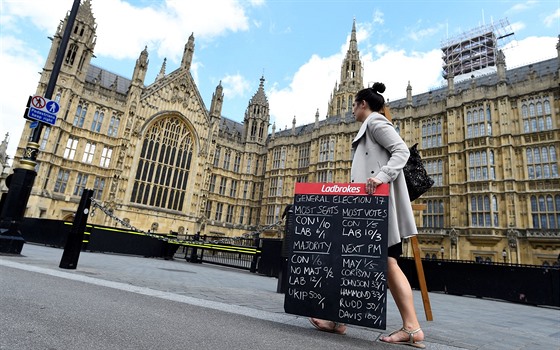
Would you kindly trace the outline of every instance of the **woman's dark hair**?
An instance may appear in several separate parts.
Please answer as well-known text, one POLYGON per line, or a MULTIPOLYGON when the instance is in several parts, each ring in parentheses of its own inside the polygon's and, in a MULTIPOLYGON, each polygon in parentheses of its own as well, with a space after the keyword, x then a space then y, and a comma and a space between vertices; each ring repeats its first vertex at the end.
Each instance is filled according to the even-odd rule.
POLYGON ((386 88, 384 84, 380 82, 375 82, 373 86, 361 90, 356 94, 355 101, 366 101, 372 111, 381 111, 385 104, 385 100, 381 94, 385 91, 386 88))

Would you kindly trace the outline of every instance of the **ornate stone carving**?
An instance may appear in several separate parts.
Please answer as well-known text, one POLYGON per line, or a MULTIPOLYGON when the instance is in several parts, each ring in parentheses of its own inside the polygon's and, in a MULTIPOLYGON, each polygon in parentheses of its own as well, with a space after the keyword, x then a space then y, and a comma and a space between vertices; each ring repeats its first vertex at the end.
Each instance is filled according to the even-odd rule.
POLYGON ((519 231, 515 230, 510 228, 507 232, 507 236, 508 244, 511 248, 517 248, 517 239, 520 235, 519 231))
POLYGON ((456 246, 458 242, 458 235, 459 237, 457 230, 454 228, 452 228, 449 233, 449 234, 451 245, 456 246))

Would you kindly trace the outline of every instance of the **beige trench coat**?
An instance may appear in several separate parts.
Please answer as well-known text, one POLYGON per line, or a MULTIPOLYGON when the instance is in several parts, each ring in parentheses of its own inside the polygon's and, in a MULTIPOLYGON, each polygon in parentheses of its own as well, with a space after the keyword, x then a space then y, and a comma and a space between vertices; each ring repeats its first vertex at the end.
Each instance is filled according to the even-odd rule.
POLYGON ((360 183, 365 183, 368 177, 374 177, 385 183, 390 183, 388 238, 388 246, 396 245, 403 238, 418 234, 405 180, 402 170, 406 163, 410 154, 409 149, 391 123, 381 114, 374 112, 363 122, 359 131, 352 143, 354 151, 351 173, 351 182, 360 183))

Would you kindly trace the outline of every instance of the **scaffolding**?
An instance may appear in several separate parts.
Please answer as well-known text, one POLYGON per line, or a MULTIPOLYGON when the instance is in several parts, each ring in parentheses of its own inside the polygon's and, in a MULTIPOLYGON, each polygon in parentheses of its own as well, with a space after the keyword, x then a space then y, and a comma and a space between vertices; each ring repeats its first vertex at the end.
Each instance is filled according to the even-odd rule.
POLYGON ((496 60, 499 48, 506 44, 504 41, 510 38, 513 34, 507 19, 504 19, 495 24, 484 25, 467 32, 465 32, 453 38, 442 41, 442 58, 444 62, 442 75, 446 80, 451 74, 455 77, 459 75, 472 72, 496 65, 496 60), (497 40, 501 40, 500 44, 497 40))

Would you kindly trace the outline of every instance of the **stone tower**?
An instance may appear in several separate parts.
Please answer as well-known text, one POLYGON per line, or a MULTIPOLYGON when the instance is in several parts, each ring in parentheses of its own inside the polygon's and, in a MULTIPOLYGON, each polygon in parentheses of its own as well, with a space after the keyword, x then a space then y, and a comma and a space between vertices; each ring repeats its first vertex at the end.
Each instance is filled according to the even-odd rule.
MULTIPOLYGON (((91 60, 93 56, 94 49, 96 42, 96 24, 92 12, 90 0, 85 0, 80 6, 75 20, 74 27, 72 31, 61 69, 59 79, 76 80, 80 83, 84 83, 86 79, 86 74, 91 60)), ((61 43, 69 15, 67 14, 66 18, 61 22, 52 39, 52 44, 41 77, 41 85, 46 86, 52 72, 58 49, 61 43)), ((60 90, 55 92, 53 98, 60 100, 60 90)))
POLYGON ((249 102, 248 106, 245 113, 244 122, 245 129, 244 130, 245 141, 249 144, 256 144, 260 146, 265 146, 268 130, 270 116, 269 111, 269 104, 264 91, 264 77, 261 77, 258 90, 249 102))
POLYGON ((328 112, 327 117, 331 116, 342 115, 352 111, 352 105, 355 94, 363 88, 363 69, 357 46, 356 31, 356 24, 354 19, 348 51, 341 65, 340 82, 335 84, 328 106, 328 112))

